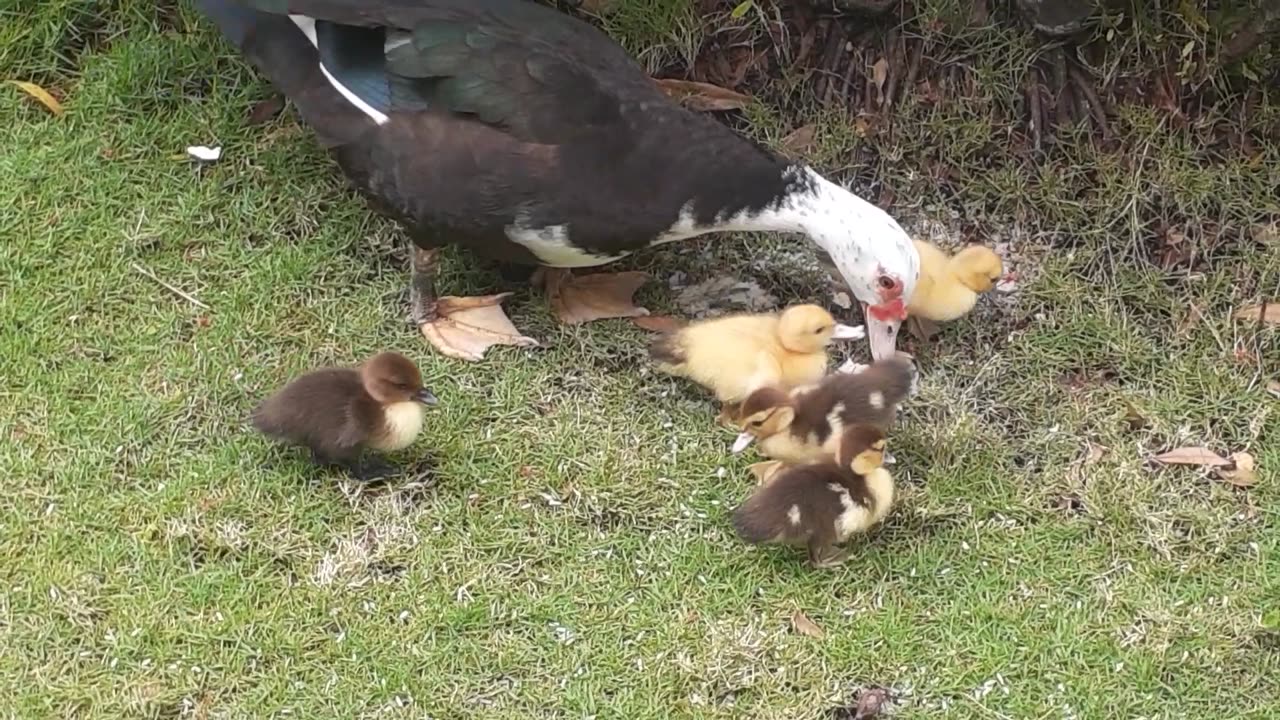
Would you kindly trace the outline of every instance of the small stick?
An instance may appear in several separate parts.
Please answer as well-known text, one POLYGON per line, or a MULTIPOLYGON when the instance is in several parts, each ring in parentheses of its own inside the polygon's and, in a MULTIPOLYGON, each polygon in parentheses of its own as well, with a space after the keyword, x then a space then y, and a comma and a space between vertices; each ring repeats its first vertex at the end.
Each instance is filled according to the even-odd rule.
POLYGON ((827 25, 828 34, 827 43, 820 66, 822 73, 819 79, 819 84, 815 91, 820 100, 824 104, 828 102, 834 85, 834 73, 832 67, 836 60, 839 51, 843 46, 846 40, 842 25, 837 22, 832 22, 827 25))
POLYGON ((207 310, 212 308, 191 295, 164 281, 148 270, 136 263, 131 263, 131 267, 137 272, 149 278, 167 290, 199 307, 207 310))
POLYGON ((900 49, 905 41, 899 42, 896 29, 891 29, 885 44, 886 50, 886 57, 888 64, 888 76, 885 86, 882 101, 882 106, 885 111, 889 110, 893 104, 896 88, 899 81, 900 75, 897 69, 899 65, 898 61, 901 56, 900 49))
POLYGON ((1036 152, 1040 152, 1042 143, 1041 112, 1041 106, 1039 94, 1039 87, 1034 69, 1030 69, 1028 76, 1028 87, 1027 87, 1031 128, 1036 152))
POLYGON ((1109 127, 1106 121, 1104 108, 1101 101, 1092 86, 1092 82, 1083 76, 1082 72, 1077 68, 1072 67, 1069 72, 1077 87, 1083 94, 1091 112, 1100 129, 1104 141, 1109 141, 1111 137, 1109 127))
POLYGON ((914 91, 916 82, 920 68, 922 56, 925 42, 921 41, 914 44, 910 57, 908 72, 903 87, 903 94, 905 95, 914 91))

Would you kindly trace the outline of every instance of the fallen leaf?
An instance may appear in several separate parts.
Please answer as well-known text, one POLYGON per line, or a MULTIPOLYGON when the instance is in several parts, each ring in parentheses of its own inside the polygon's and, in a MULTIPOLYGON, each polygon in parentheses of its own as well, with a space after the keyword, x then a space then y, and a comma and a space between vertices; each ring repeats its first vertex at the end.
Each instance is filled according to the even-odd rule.
POLYGON ((1092 464, 1102 459, 1108 449, 1103 446, 1087 442, 1086 441, 1087 449, 1086 455, 1084 460, 1085 464, 1092 464))
POLYGON ((739 19, 746 15, 752 8, 754 4, 754 0, 744 0, 740 3, 731 11, 730 16, 733 19, 739 19))
POLYGON ((1260 321, 1264 323, 1273 325, 1280 324, 1280 301, 1269 301, 1260 305, 1243 308, 1235 313, 1234 317, 1237 319, 1256 322, 1260 321))
POLYGON ((211 319, 206 315, 200 315, 195 317, 195 323, 198 327, 203 328, 208 328, 211 324, 211 319))
POLYGON ((1219 467, 1229 465, 1230 461, 1214 452, 1203 447, 1181 447, 1156 455, 1153 459, 1163 464, 1193 465, 1219 467))
POLYGON ((873 73, 873 80, 877 89, 877 93, 882 95, 884 86, 887 79, 888 67, 888 63, 886 58, 881 58, 874 64, 872 69, 873 73))
POLYGON ((825 632, 802 612, 798 610, 791 616, 791 621, 794 629, 800 634, 820 640, 825 637, 825 632))
POLYGON ((741 93, 707 83, 667 78, 655 80, 664 93, 680 102, 690 109, 703 112, 732 110, 744 108, 750 101, 749 97, 741 93))
POLYGON ((1267 382, 1266 387, 1267 392, 1276 398, 1280 398, 1280 380, 1273 379, 1267 382))
POLYGON ((815 141, 816 133, 816 126, 812 124, 808 124, 795 129, 781 140, 781 145, 783 149, 795 155, 802 155, 810 149, 815 141))
POLYGON ((1236 452, 1230 456, 1231 463, 1229 467, 1218 468, 1216 472, 1222 480, 1236 487, 1250 487, 1256 484, 1257 480, 1254 457, 1246 452, 1236 452))
POLYGON ((274 95, 255 104, 249 111, 247 115, 246 124, 252 126, 264 124, 272 119, 281 112, 284 106, 284 102, 282 96, 274 95))
POLYGON ((684 320, 667 315, 649 315, 647 316, 634 317, 630 319, 635 325, 643 329, 661 333, 672 332, 679 329, 685 325, 684 320))
POLYGON ((64 109, 60 102, 42 87, 34 83, 24 81, 12 80, 8 80, 7 82, 22 90, 30 96, 38 101, 47 108, 50 112, 56 116, 60 116, 64 113, 64 109))
POLYGON ((853 720, 868 720, 881 714, 883 706, 889 699, 889 692, 883 688, 871 688, 863 691, 859 696, 853 720))

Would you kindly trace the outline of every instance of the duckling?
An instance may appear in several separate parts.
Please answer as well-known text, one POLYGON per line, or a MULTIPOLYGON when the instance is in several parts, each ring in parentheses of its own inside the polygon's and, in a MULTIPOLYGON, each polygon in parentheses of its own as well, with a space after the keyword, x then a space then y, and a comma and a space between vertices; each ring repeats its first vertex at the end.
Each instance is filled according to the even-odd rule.
POLYGON ((828 311, 815 304, 791 306, 781 313, 740 314, 696 322, 657 338, 650 347, 650 356, 660 371, 692 380, 712 390, 724 406, 721 418, 732 416, 737 407, 753 390, 765 386, 788 388, 817 381, 825 374, 828 362, 826 348, 834 340, 858 339, 865 336, 864 327, 839 324, 828 311))
POLYGON ((921 320, 940 322, 952 321, 970 312, 975 305, 979 294, 989 291, 1004 273, 1002 259, 990 248, 972 244, 950 257, 937 246, 924 241, 913 241, 921 260, 919 279, 907 305, 908 316, 921 320))
POLYGON ((787 466, 768 479, 733 513, 733 524, 738 537, 750 544, 779 543, 793 545, 807 545, 809 562, 815 567, 828 567, 842 562, 846 554, 834 548, 856 534, 869 530, 886 516, 893 503, 894 483, 891 474, 882 467, 886 442, 884 432, 875 426, 858 424, 849 427, 841 436, 838 460, 809 464, 787 466))
POLYGON ((857 373, 833 373, 814 385, 784 391, 774 386, 757 389, 742 403, 740 413, 742 430, 731 449, 735 453, 741 452, 757 439, 761 454, 774 459, 795 463, 821 461, 835 456, 844 428, 857 424, 868 424, 887 430, 895 419, 898 406, 915 391, 916 370, 909 357, 900 353, 894 357, 876 362, 857 373))
POLYGON ((366 481, 393 475, 397 469, 378 458, 365 456, 365 450, 388 452, 405 448, 416 439, 424 422, 424 407, 437 405, 437 397, 424 386, 418 368, 400 353, 384 352, 371 357, 360 368, 324 368, 302 375, 262 402, 253 413, 252 424, 263 434, 283 442, 308 447, 316 464, 341 466, 355 478, 366 481))

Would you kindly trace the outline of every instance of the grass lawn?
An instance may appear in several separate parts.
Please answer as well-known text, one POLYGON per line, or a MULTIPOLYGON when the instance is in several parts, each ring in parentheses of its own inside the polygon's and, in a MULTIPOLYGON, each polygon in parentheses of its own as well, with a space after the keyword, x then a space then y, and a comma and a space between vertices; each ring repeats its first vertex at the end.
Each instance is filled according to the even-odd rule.
MULTIPOLYGON (((367 211, 292 111, 256 127, 245 116, 270 90, 191 9, 142 2, 21 1, 0 12, 0 79, 33 79, 60 93, 68 112, 57 118, 9 85, 0 90, 0 640, 0 717, 819 718, 871 685, 894 689, 897 718, 1273 718, 1280 714, 1280 401, 1266 389, 1280 374, 1277 328, 1231 319, 1236 308, 1280 297, 1280 240, 1265 228, 1280 215, 1280 97, 1265 94, 1254 104, 1252 153, 1203 144, 1205 124, 1173 125, 1146 108, 1119 107, 1110 129, 1137 150, 1117 153, 1067 135, 1040 171, 1016 168, 982 149, 1001 140, 973 103, 940 108, 904 99, 894 137, 859 138, 842 112, 805 111, 817 128, 814 162, 837 171, 859 147, 876 158, 856 173, 897 187, 896 215, 955 244, 974 221, 1012 257, 1020 282, 918 349, 923 387, 892 436, 901 503, 838 571, 807 571, 799 551, 746 548, 733 538, 728 512, 749 492, 751 453, 728 455, 732 432, 712 425, 715 410, 700 390, 646 368, 646 333, 623 320, 557 328, 540 297, 453 251, 440 284, 455 293, 515 288, 510 314, 545 350, 494 349, 479 365, 434 356, 406 320, 407 268, 397 228, 367 211), (418 463, 422 479, 358 493, 250 433, 245 417, 259 398, 296 373, 323 364, 352 362, 383 348, 414 357, 441 401, 405 462, 418 463), (1261 472, 1254 488, 1237 489, 1196 468, 1152 468, 1149 455, 1185 444, 1253 453, 1261 472), (1175 217, 1194 252, 1188 264, 1154 263, 1139 210, 1175 217), (189 144, 222 144, 224 160, 202 168, 176 157, 189 144), (956 193, 941 194, 921 166, 946 162, 956 193), (791 629, 797 610, 826 630, 819 640, 791 629), (1191 220, 1217 223, 1221 242, 1189 229, 1191 220), (158 279, 200 300, 202 308, 172 293, 158 279)), ((657 313, 677 310, 667 279, 678 270, 695 282, 727 273, 756 282, 785 302, 829 299, 803 239, 723 236, 666 248, 624 264, 654 273, 639 298, 657 313)), ((669 11, 668 28, 617 17, 610 27, 660 65, 698 42, 685 4, 646 0, 669 11)), ((998 106, 1005 47, 1023 36, 992 30, 974 60, 998 106)), ((794 109, 762 101, 748 109, 749 132, 776 143, 795 126, 794 109)))

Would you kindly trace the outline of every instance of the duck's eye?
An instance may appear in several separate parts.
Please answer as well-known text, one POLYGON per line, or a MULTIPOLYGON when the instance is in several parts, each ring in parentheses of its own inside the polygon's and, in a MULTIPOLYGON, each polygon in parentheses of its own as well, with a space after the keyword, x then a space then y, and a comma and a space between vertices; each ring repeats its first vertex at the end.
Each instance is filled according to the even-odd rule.
POLYGON ((885 290, 891 290, 898 286, 898 282, 896 279, 886 275, 881 275, 877 281, 879 287, 885 290))

